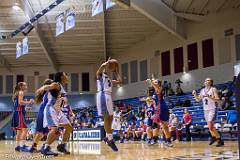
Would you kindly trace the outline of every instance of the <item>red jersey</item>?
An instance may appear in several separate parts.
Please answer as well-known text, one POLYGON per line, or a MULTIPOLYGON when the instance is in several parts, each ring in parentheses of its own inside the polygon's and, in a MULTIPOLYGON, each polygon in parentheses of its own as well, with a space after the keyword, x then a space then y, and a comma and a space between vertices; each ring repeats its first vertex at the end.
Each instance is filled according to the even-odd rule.
POLYGON ((186 124, 190 122, 191 120, 192 122, 192 116, 189 114, 185 114, 183 118, 184 120, 185 125, 186 124))

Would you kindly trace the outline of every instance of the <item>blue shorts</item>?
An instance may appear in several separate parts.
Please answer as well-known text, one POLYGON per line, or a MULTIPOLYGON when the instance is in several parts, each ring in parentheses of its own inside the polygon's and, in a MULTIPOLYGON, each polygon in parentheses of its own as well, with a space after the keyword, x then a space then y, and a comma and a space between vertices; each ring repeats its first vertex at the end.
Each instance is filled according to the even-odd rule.
POLYGON ((38 114, 36 124, 37 122, 36 128, 36 132, 44 134, 47 134, 48 132, 48 128, 47 127, 43 127, 44 112, 44 108, 46 107, 40 107, 38 114))
POLYGON ((161 105, 160 116, 160 121, 169 121, 169 111, 168 107, 165 102, 166 101, 161 101, 161 105))
POLYGON ((149 127, 152 127, 153 123, 153 121, 150 117, 149 119, 148 117, 146 125, 149 127))
POLYGON ((101 91, 102 92, 98 92, 96 96, 96 103, 99 117, 100 116, 104 116, 105 114, 109 115, 113 115, 113 108, 112 95, 110 94, 105 93, 101 91))
POLYGON ((13 115, 12 120, 11 126, 13 130, 20 130, 26 128, 27 128, 26 119, 26 112, 24 111, 14 111, 13 115))

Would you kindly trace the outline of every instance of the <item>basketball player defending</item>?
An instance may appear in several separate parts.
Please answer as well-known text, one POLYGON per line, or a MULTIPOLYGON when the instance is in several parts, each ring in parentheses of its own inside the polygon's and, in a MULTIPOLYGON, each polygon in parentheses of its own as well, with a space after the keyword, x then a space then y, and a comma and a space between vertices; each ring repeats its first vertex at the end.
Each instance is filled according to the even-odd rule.
POLYGON ((113 140, 112 130, 113 112, 112 93, 112 85, 116 85, 121 84, 121 81, 120 76, 118 70, 118 65, 117 60, 111 59, 109 59, 109 60, 101 65, 96 73, 97 81, 97 88, 98 92, 96 98, 97 96, 97 107, 99 116, 103 116, 104 120, 104 128, 106 132, 106 137, 104 140, 113 150, 114 151, 118 151, 118 149, 113 140), (109 76, 111 72, 116 74, 116 76, 117 80, 111 80, 109 76))
POLYGON ((209 78, 206 78, 204 83, 205 87, 201 90, 199 95, 197 95, 197 93, 194 89, 192 93, 197 102, 200 102, 202 99, 203 105, 204 115, 206 122, 207 120, 208 127, 212 137, 212 141, 208 144, 211 145, 215 142, 218 141, 217 147, 223 146, 224 144, 223 140, 221 139, 220 135, 214 126, 214 121, 216 117, 216 111, 217 113, 216 106, 216 102, 220 101, 219 100, 218 90, 217 89, 213 87, 213 80, 209 78))
POLYGON ((113 130, 118 131, 118 132, 120 136, 120 143, 123 143, 124 142, 122 128, 121 130, 122 126, 121 122, 122 120, 122 116, 123 116, 121 111, 119 111, 119 107, 118 109, 117 107, 113 114, 112 131, 113 130))
MULTIPOLYGON (((163 98, 162 92, 162 88, 161 81, 157 79, 149 80, 149 79, 146 81, 150 82, 153 87, 155 91, 155 93, 153 95, 156 105, 157 110, 155 112, 155 116, 154 120, 156 124, 157 123, 162 126, 162 129, 164 134, 166 138, 166 141, 165 146, 168 147, 173 147, 172 143, 171 142, 171 136, 168 125, 169 117, 169 112, 168 107, 163 98)), ((158 130, 159 132, 158 128, 155 128, 157 132, 158 130)), ((156 138, 154 138, 156 143, 157 136, 156 138)))

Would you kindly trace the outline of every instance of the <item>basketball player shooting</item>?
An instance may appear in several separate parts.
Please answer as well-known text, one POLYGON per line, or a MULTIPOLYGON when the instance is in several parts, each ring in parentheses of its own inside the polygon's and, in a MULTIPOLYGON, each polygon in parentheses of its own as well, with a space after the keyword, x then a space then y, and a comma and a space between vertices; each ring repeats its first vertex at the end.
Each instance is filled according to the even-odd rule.
POLYGON ((107 61, 100 66, 96 73, 97 81, 97 101, 97 106, 98 114, 99 116, 103 116, 104 120, 104 128, 106 132, 106 138, 104 138, 104 140, 113 151, 118 151, 118 149, 113 139, 112 130, 111 125, 112 127, 113 116, 113 112, 112 93, 112 86, 121 84, 121 79, 119 73, 119 69, 117 60, 108 58, 110 59, 107 61), (112 80, 110 77, 111 73, 115 73, 116 80, 112 80))

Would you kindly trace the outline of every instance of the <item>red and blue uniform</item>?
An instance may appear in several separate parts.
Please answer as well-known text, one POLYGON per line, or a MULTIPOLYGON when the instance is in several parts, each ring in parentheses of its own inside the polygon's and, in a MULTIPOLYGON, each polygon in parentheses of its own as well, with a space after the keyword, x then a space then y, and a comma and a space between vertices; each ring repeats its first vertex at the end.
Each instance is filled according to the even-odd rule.
POLYGON ((156 117, 154 118, 154 122, 167 121, 169 120, 169 110, 167 105, 162 97, 162 95, 155 92, 153 96, 153 98, 155 101, 157 108, 156 112, 154 113, 156 113, 156 117))
POLYGON ((36 132, 39 133, 47 134, 48 133, 48 129, 47 127, 43 127, 44 111, 45 108, 48 102, 48 92, 45 92, 44 94, 42 104, 41 102, 40 108, 38 114, 36 124, 37 122, 36 128, 36 132))
POLYGON ((11 125, 13 130, 19 130, 25 128, 27 128, 26 121, 26 112, 25 107, 26 107, 25 105, 21 105, 19 104, 19 100, 17 96, 14 100, 14 109, 13 114, 12 123, 11 125))

